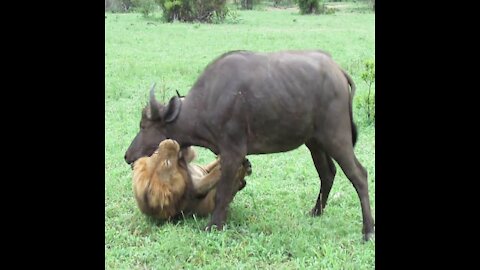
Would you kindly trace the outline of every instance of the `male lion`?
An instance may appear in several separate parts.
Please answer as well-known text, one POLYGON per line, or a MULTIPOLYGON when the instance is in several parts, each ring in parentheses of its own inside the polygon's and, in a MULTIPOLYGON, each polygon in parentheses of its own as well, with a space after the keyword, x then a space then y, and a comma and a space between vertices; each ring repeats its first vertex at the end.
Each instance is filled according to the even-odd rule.
MULTIPOLYGON (((149 157, 143 157, 135 161, 133 169, 133 189, 137 204, 142 212, 147 215, 161 219, 168 220, 176 218, 183 215, 195 214, 201 216, 205 216, 212 212, 215 206, 215 187, 221 176, 220 158, 205 166, 190 163, 197 155, 191 146, 181 151, 179 144, 173 140, 168 139, 161 142, 157 150, 149 157)), ((246 158, 237 172, 235 182, 235 192, 241 190, 246 184, 244 177, 251 174, 251 165, 246 158)))

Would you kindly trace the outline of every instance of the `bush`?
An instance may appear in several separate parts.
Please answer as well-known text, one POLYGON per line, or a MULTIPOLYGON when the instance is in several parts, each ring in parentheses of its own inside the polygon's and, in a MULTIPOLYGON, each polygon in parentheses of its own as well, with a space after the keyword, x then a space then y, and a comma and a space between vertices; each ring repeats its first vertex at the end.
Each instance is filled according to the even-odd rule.
POLYGON ((363 126, 369 126, 373 123, 375 126, 375 91, 372 91, 370 97, 366 91, 364 92, 360 92, 355 95, 354 105, 355 109, 355 115, 354 119, 358 119, 358 123, 363 126))
POLYGON ((295 0, 298 5, 300 10, 300 14, 313 14, 311 13, 320 14, 334 14, 339 9, 332 7, 334 8, 330 8, 326 6, 324 1, 322 0, 295 0))
POLYGON ((243 9, 252 10, 253 8, 253 0, 240 0, 242 10, 243 9))
POLYGON ((223 23, 232 24, 236 24, 240 23, 242 19, 240 17, 239 13, 234 9, 229 9, 227 14, 224 19, 220 20, 215 18, 211 21, 214 23, 223 23))
POLYGON ((374 60, 367 60, 363 63, 365 64, 365 69, 361 76, 362 80, 367 84, 368 88, 368 93, 360 99, 360 107, 365 111, 367 124, 375 123, 375 94, 373 91, 373 98, 371 95, 372 85, 375 81, 375 77, 374 60))
POLYGON ((300 10, 300 14, 307 14, 318 13, 320 12, 319 7, 319 0, 297 0, 298 5, 300 10))
POLYGON ((226 0, 155 0, 163 10, 163 17, 165 21, 170 22, 177 20, 181 21, 190 22, 196 21, 201 22, 206 22, 210 23, 214 20, 219 23, 224 20, 228 12, 228 8, 226 6, 226 0))
POLYGON ((148 15, 154 12, 156 5, 156 4, 154 0, 132 0, 132 4, 134 5, 136 9, 142 13, 144 17, 148 17, 148 15))
POLYGON ((118 12, 128 12, 133 5, 131 0, 105 0, 105 11, 118 12))
POLYGON ((274 6, 279 7, 279 6, 288 7, 294 6, 296 4, 296 0, 274 0, 274 6))

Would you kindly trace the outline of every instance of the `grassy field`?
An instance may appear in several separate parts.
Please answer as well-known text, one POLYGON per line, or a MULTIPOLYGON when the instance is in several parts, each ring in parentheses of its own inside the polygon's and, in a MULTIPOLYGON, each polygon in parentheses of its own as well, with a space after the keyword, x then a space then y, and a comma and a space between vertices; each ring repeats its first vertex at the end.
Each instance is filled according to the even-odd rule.
MULTIPOLYGON (((207 233, 199 230, 208 223, 208 218, 190 218, 177 223, 159 223, 142 215, 136 206, 131 186, 131 169, 123 160, 123 155, 138 129, 141 108, 146 104, 149 88, 152 82, 157 82, 157 97, 167 100, 177 91, 185 95, 205 66, 217 56, 229 50, 242 49, 261 51, 320 48, 329 51, 335 60, 349 71, 357 84, 357 98, 367 91, 366 85, 361 79, 363 60, 375 58, 375 14, 367 12, 354 12, 342 8, 333 15, 302 16, 292 9, 237 11, 240 21, 236 24, 207 25, 178 23, 164 24, 159 21, 160 14, 155 14, 153 18, 145 19, 139 14, 106 14, 105 25, 105 263, 105 269, 375 269, 375 242, 361 243, 362 218, 359 200, 353 187, 339 167, 324 216, 313 218, 306 213, 313 207, 319 191, 319 180, 307 148, 303 146, 291 152, 279 154, 249 156, 254 172, 247 179, 247 187, 239 192, 230 206, 226 231, 207 233)), ((359 124, 359 139, 355 150, 357 156, 369 173, 369 184, 372 209, 375 218, 375 128, 361 124, 362 115, 354 108, 355 119, 359 124)), ((197 148, 198 154, 197 163, 206 164, 215 157, 209 150, 197 148)))

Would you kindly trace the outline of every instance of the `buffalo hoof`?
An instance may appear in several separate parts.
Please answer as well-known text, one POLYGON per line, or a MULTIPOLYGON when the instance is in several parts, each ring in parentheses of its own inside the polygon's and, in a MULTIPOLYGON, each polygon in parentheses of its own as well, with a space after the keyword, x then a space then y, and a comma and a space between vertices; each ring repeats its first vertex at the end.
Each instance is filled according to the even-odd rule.
POLYGON ((310 215, 314 217, 319 216, 322 214, 322 210, 319 208, 315 207, 310 211, 310 215))
POLYGON ((213 230, 222 231, 223 229, 223 225, 219 225, 210 223, 204 228, 204 231, 211 232, 213 230))
POLYGON ((241 191, 244 187, 245 189, 246 183, 245 178, 244 180, 243 178, 240 182, 240 187, 239 185, 238 191, 241 191))
POLYGON ((375 232, 372 232, 364 234, 363 239, 366 242, 371 241, 369 240, 375 241, 375 232))

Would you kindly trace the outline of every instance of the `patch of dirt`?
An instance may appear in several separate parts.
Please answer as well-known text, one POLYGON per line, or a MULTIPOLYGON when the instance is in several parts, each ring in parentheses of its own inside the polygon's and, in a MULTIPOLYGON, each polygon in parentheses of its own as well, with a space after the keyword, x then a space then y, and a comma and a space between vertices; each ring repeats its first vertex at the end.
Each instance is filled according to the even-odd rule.
POLYGON ((266 7, 266 11, 276 11, 280 10, 293 11, 297 11, 299 10, 298 7, 266 7))
MULTIPOLYGON (((299 10, 299 8, 294 6, 295 7, 284 7, 278 6, 280 7, 274 7, 270 6, 265 8, 266 11, 274 11, 283 10, 287 11, 298 12, 299 10)), ((348 4, 340 3, 327 3, 326 6, 328 8, 333 8, 341 10, 342 9, 348 8, 349 6, 348 4)))
POLYGON ((343 9, 348 7, 350 5, 346 4, 342 4, 330 3, 325 5, 330 8, 332 8, 343 9))

